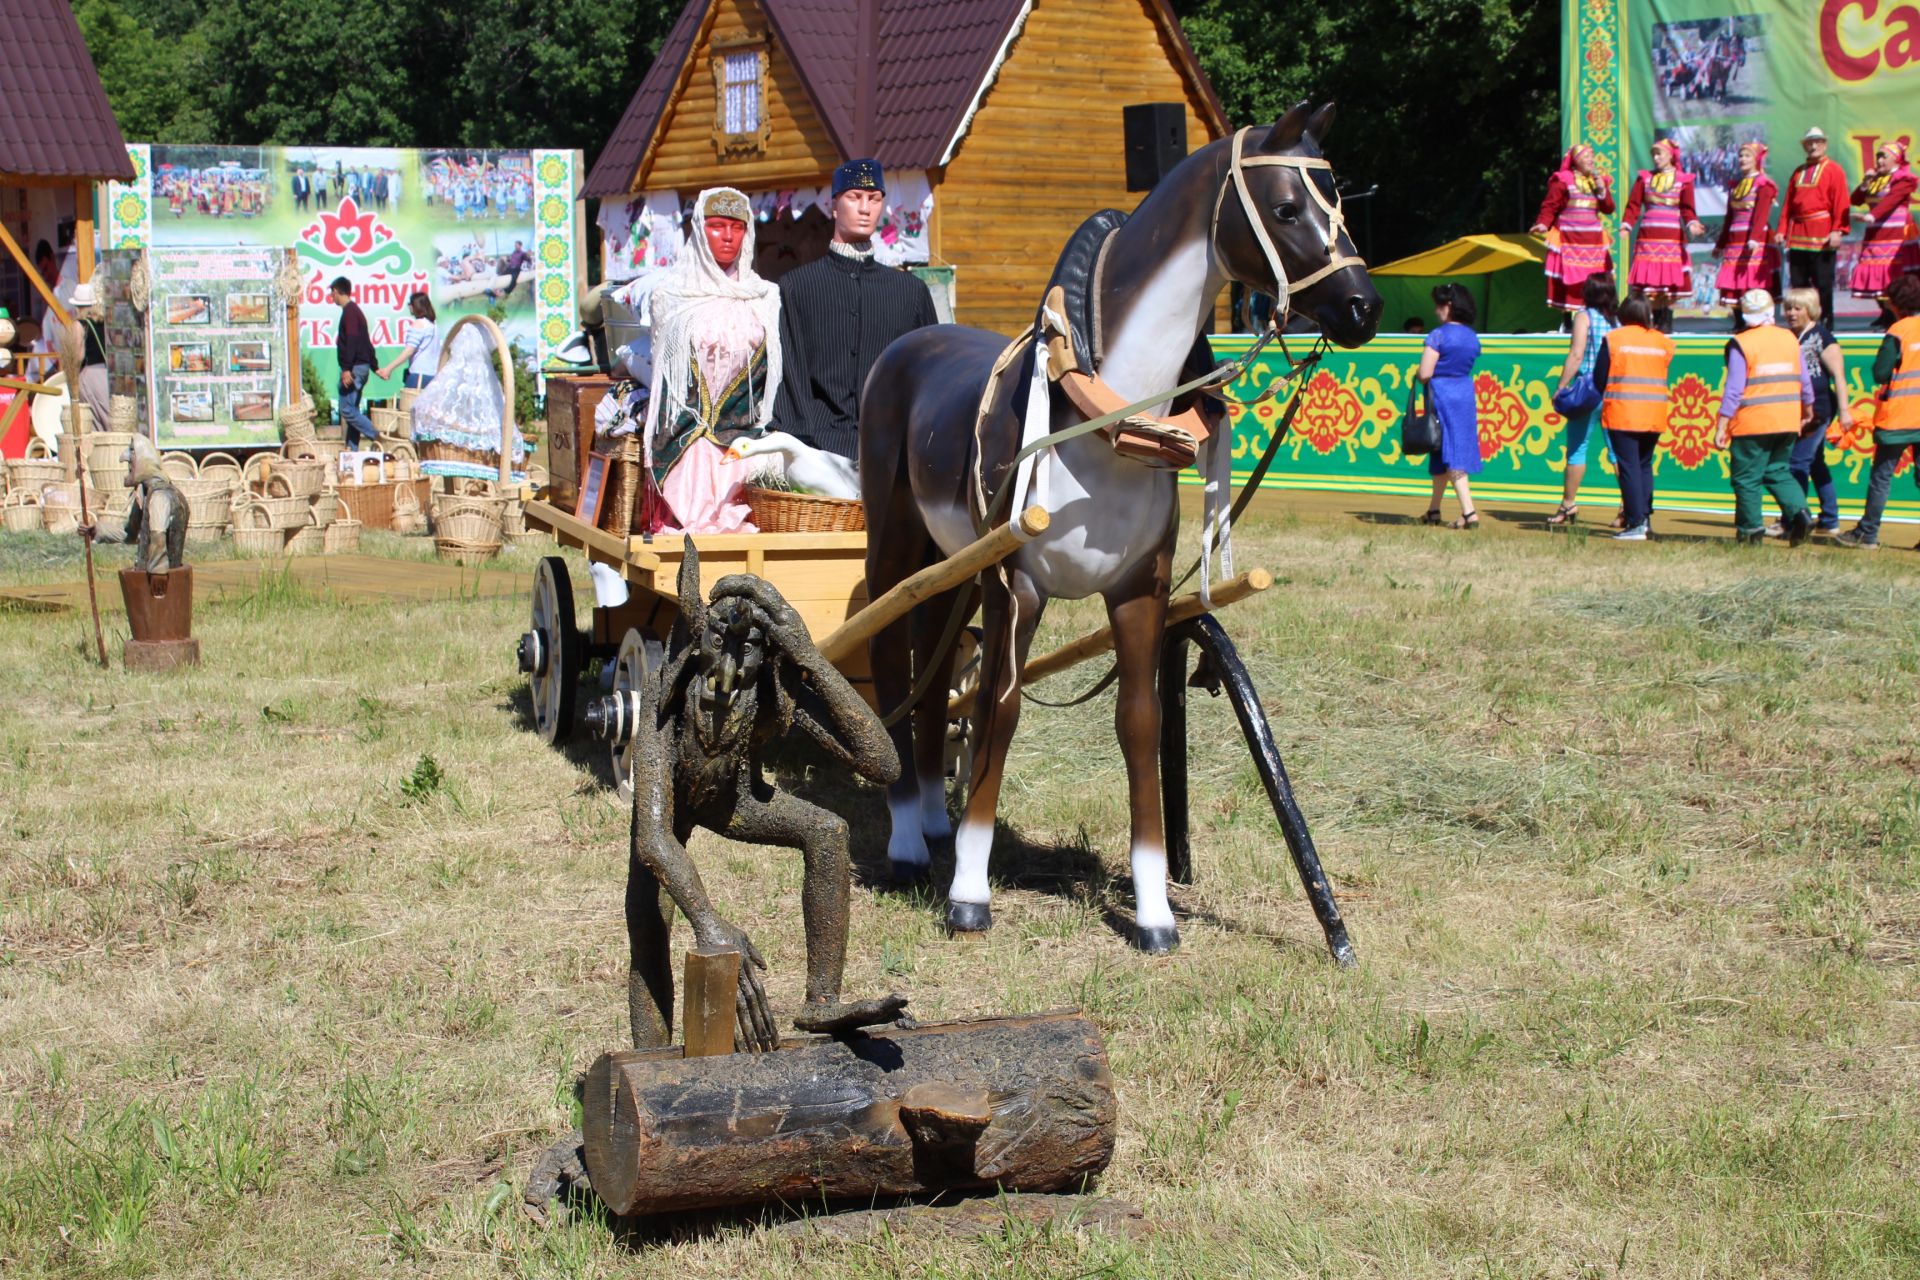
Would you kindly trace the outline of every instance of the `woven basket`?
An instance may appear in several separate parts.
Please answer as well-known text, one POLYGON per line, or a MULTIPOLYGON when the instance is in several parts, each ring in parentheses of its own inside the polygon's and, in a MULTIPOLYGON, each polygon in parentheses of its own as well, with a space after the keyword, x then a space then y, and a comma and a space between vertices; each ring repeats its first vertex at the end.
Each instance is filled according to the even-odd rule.
POLYGON ((499 464, 498 450, 469 449, 444 440, 416 440, 415 445, 422 464, 430 464, 438 462, 477 466, 495 470, 499 464))
POLYGON ((502 549, 502 542, 497 539, 487 542, 470 541, 442 536, 435 536, 436 550, 441 559, 468 566, 483 564, 497 557, 502 549))
POLYGON ((644 532, 635 524, 642 512, 640 496, 644 489, 640 441, 628 435, 605 447, 597 447, 594 452, 609 459, 606 480, 597 523, 598 527, 623 536, 631 532, 644 532))
POLYGON ((383 442, 382 445, 388 456, 386 470, 389 480, 408 481, 420 479, 418 450, 409 442, 383 442))
POLYGON ((356 484, 344 483, 337 489, 342 505, 342 514, 357 520, 369 529, 393 529, 397 532, 423 532, 424 518, 421 512, 423 502, 427 499, 429 482, 423 479, 399 482, 356 484), (401 512, 421 520, 422 527, 409 530, 397 528, 394 521, 401 512))
POLYGON ((550 535, 543 531, 537 530, 527 530, 517 533, 507 533, 503 535, 507 545, 516 546, 528 546, 550 541, 550 535))
POLYGON ((85 452, 86 462, 90 475, 102 472, 111 473, 116 481, 127 472, 127 467, 122 455, 134 438, 134 433, 119 431, 103 431, 90 433, 85 440, 85 452))
POLYGON ((310 524, 293 532, 287 539, 285 551, 290 556, 300 556, 325 554, 325 529, 310 524))
POLYGON ((202 458, 199 465, 199 478, 204 481, 217 480, 225 481, 230 491, 236 494, 244 490, 244 472, 240 463, 230 454, 223 452, 213 452, 202 458))
POLYGON ((283 553, 287 542, 286 531, 275 528, 248 528, 236 527, 231 531, 236 552, 243 556, 276 556, 283 553))
POLYGON ((138 411, 136 397, 124 395, 112 395, 110 399, 109 428, 112 432, 131 433, 135 430, 138 411))
POLYGON ((224 477, 218 477, 176 481, 175 486, 187 501, 190 531, 195 526, 223 528, 230 523, 233 494, 224 477))
POLYGON ((504 506, 502 518, 502 532, 509 537, 526 532, 525 510, 524 505, 519 499, 511 499, 504 506))
POLYGON ((272 498, 311 498, 322 490, 325 485, 329 468, 323 461, 268 460, 263 484, 265 496, 272 498))
POLYGON ((80 522, 79 494, 77 484, 48 484, 42 488, 40 512, 47 532, 59 534, 70 533, 77 529, 80 522))
POLYGON ((746 486, 742 491, 755 525, 760 531, 772 533, 801 532, 851 532, 866 530, 864 507, 858 500, 832 498, 746 486))
POLYGON ((400 393, 398 403, 399 410, 410 415, 415 405, 425 390, 424 388, 403 388, 400 393))
POLYGON ((0 521, 8 532, 21 533, 37 531, 44 528, 44 519, 37 496, 30 494, 16 494, 10 496, 8 504, 0 510, 0 521))
POLYGON ((22 491, 38 494, 44 486, 61 482, 64 478, 64 466, 56 459, 40 459, 25 458, 8 460, 7 465, 9 490, 22 491))
POLYGON ((230 534, 230 527, 225 525, 215 526, 190 524, 186 529, 185 540, 188 545, 205 546, 217 543, 230 534))
POLYGON ((356 520, 342 519, 327 525, 324 531, 324 550, 326 554, 351 554, 358 550, 363 526, 356 520))
POLYGON ((284 439, 290 442, 314 437, 313 405, 310 400, 302 399, 298 405, 285 408, 279 413, 284 439))
POLYGON ((193 480, 198 478, 198 464, 192 455, 176 451, 170 451, 161 456, 161 468, 169 478, 177 482, 181 480, 193 480))
POLYGON ((435 495, 432 514, 432 524, 437 540, 476 544, 491 543, 497 552, 503 533, 502 522, 504 500, 476 499, 435 495))
POLYGON ((263 497, 255 495, 234 504, 231 519, 237 528, 268 528, 284 531, 299 527, 310 522, 310 499, 301 497, 263 497))
POLYGON ((371 409, 368 415, 379 436, 397 439, 410 439, 412 431, 410 410, 403 410, 399 408, 382 406, 371 409))
POLYGON ((312 510, 315 523, 323 528, 332 523, 340 516, 341 500, 337 489, 326 489, 312 499, 312 510))

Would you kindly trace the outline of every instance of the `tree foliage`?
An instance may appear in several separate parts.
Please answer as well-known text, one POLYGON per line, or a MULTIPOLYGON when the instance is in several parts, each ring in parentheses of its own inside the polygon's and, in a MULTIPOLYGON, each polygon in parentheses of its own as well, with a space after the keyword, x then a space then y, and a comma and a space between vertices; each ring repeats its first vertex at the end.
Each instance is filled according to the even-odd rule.
MULTIPOLYGON (((591 161, 610 134, 678 10, 678 0, 642 0, 620 7, 589 0, 197 0, 75 0, 77 12, 126 137, 160 142, 580 148, 591 161)), ((1350 204, 1348 217, 1371 260, 1382 261, 1473 231, 1524 229, 1556 149, 1559 7, 1536 0, 1343 0, 1337 5, 1277 5, 1271 0, 1174 0, 1191 41, 1235 123, 1270 121, 1299 98, 1336 99, 1341 115, 1328 150, 1353 192, 1379 185, 1377 196, 1350 204)))

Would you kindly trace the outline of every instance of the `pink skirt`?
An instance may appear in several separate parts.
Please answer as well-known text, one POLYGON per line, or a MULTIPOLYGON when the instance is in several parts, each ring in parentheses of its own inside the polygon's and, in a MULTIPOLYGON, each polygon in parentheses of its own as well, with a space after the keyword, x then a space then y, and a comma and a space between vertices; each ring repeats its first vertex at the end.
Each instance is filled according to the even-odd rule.
POLYGON ((710 438, 703 436, 690 444, 668 472, 664 483, 656 489, 648 472, 646 500, 645 525, 649 533, 679 534, 758 533, 752 522, 750 509, 738 496, 754 469, 746 460, 729 461, 724 451, 710 438))
POLYGON ((1904 218, 1870 230, 1863 242, 1850 279, 1850 290, 1856 297, 1875 298, 1884 295, 1892 280, 1920 266, 1920 241, 1906 239, 1909 222, 1904 218))
POLYGON ((1692 287, 1692 276, 1690 259, 1683 241, 1663 235, 1664 229, 1657 230, 1648 229, 1634 248, 1628 282, 1629 286, 1649 292, 1690 294, 1692 287))
POLYGON ((1727 254, 1722 260, 1716 280, 1716 286, 1724 303, 1735 304, 1740 295, 1752 289, 1774 290, 1778 285, 1779 262, 1777 250, 1772 246, 1748 242, 1727 254))

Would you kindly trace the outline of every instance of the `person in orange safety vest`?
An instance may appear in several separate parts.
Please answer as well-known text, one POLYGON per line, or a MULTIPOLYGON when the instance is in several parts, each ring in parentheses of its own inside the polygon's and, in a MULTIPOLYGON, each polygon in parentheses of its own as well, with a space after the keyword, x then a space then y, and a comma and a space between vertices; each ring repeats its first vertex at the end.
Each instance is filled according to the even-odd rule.
POLYGON ((1653 467, 1655 451, 1667 428, 1670 409, 1669 372, 1675 349, 1674 339, 1654 328, 1651 304, 1644 298, 1629 298, 1619 309, 1620 326, 1607 333, 1592 376, 1594 385, 1601 393, 1601 419, 1615 463, 1622 499, 1622 529, 1614 535, 1617 540, 1645 541, 1648 537, 1653 498, 1653 467))
POLYGON ((1742 543, 1759 543, 1764 538, 1764 494, 1771 493, 1780 506, 1790 545, 1799 546, 1810 536, 1812 522, 1805 496, 1790 473, 1791 455, 1802 425, 1810 420, 1813 404, 1812 384, 1793 334, 1774 323, 1774 299, 1765 289, 1751 289, 1740 297, 1742 328, 1726 347, 1726 375, 1714 440, 1715 448, 1731 450, 1730 478, 1735 498, 1735 535, 1742 543))

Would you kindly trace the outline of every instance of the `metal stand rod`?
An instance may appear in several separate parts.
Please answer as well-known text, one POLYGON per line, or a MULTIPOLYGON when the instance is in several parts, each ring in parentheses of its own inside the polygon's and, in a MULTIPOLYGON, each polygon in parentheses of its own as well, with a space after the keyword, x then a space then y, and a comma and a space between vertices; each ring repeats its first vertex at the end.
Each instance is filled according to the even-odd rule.
POLYGON ((1193 878, 1190 833, 1188 754, 1187 673, 1189 642, 1184 625, 1171 630, 1165 638, 1158 679, 1161 708, 1160 750, 1160 772, 1164 831, 1169 878, 1178 884, 1191 884, 1193 878))
MULTIPOLYGON (((1212 616, 1204 614, 1182 625, 1168 640, 1190 640, 1200 646, 1207 684, 1225 687, 1311 905, 1323 929, 1331 955, 1343 967, 1354 967, 1358 961, 1304 818, 1298 806, 1262 704, 1229 636, 1212 616)), ((1184 789, 1184 744, 1179 749, 1184 789)))

